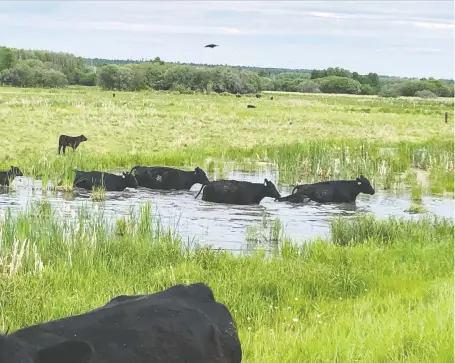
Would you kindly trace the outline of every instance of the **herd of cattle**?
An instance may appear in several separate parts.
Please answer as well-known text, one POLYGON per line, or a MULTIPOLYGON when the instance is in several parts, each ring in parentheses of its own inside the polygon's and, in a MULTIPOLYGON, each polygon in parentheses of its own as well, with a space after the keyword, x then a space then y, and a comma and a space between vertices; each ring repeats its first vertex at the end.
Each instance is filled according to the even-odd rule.
MULTIPOLYGON (((153 294, 116 297, 103 306, 83 314, 38 324, 20 329, 11 334, 0 334, 0 363, 156 363, 160 362, 173 363, 181 362, 192 363, 240 363, 242 359, 242 349, 233 317, 226 306, 216 301, 211 288, 201 282, 190 285, 177 285, 153 294)), ((202 200, 210 202, 241 205, 259 204, 266 196, 280 202, 304 203, 310 200, 321 203, 353 203, 360 193, 374 195, 375 191, 368 179, 361 175, 354 180, 335 180, 308 184, 296 185, 290 195, 282 197, 273 182, 266 179, 261 183, 233 180, 210 181, 203 169, 196 167, 193 172, 164 166, 137 166, 120 175, 99 171, 75 171, 73 186, 89 190, 100 187, 108 191, 122 191, 128 188, 144 188, 164 190, 190 190, 194 184, 202 184, 196 198, 202 193, 202 200)), ((87 138, 83 135, 75 137, 60 135, 58 154, 69 146, 74 150, 87 138)), ((12 166, 8 171, 0 171, 0 186, 8 186, 15 177, 24 175, 18 167, 12 166)))
MULTIPOLYGON (((263 183, 234 180, 222 180, 210 181, 203 169, 197 167, 192 171, 187 171, 175 168, 163 166, 134 166, 131 170, 118 175, 101 171, 84 171, 76 170, 73 183, 74 187, 90 190, 97 188, 103 188, 107 191, 122 191, 128 188, 136 188, 141 187, 159 190, 190 190, 195 183, 203 185, 195 197, 196 199, 202 191, 202 200, 217 203, 243 205, 258 204, 266 197, 272 198, 277 202, 304 203, 310 201, 321 203, 354 203, 360 193, 374 195, 375 191, 368 179, 361 175, 354 180, 338 180, 326 181, 309 184, 296 185, 290 195, 282 197, 273 182, 265 178, 263 183)), ((0 171, 0 184, 8 186, 15 176, 24 176, 19 167, 11 166, 9 171, 0 171)))

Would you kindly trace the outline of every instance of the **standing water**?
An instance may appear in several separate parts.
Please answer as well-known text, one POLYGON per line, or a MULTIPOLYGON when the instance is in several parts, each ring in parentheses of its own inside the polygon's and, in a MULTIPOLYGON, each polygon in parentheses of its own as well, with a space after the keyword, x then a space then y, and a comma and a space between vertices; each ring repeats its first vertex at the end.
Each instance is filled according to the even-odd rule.
MULTIPOLYGON (((41 189, 41 181, 34 181, 26 177, 18 177, 14 180, 15 188, 10 191, 0 189, 0 211, 10 208, 13 215, 19 211, 24 210, 33 200, 47 200, 62 218, 74 218, 81 207, 89 207, 94 204, 103 210, 104 217, 113 224, 118 218, 129 215, 132 206, 136 212, 144 202, 151 202, 152 210, 164 226, 169 226, 186 241, 196 241, 202 244, 210 244, 216 248, 235 250, 244 249, 246 238, 252 227, 260 228, 264 220, 274 221, 280 219, 284 235, 296 242, 328 236, 330 221, 333 216, 341 215, 347 218, 361 214, 369 214, 381 218, 392 216, 420 218, 405 211, 411 203, 409 196, 402 196, 376 189, 376 194, 372 196, 360 194, 355 205, 341 204, 321 205, 317 203, 309 203, 302 206, 276 202, 270 198, 264 198, 260 205, 250 205, 246 206, 218 204, 202 201, 201 196, 194 198, 202 185, 196 183, 190 191, 157 191, 144 188, 128 189, 122 192, 106 192, 106 200, 97 203, 91 200, 91 192, 79 189, 69 193, 43 193, 41 189)), ((454 212, 454 204, 453 199, 438 197, 422 197, 428 212, 439 216, 453 218, 454 212)), ((260 172, 248 172, 232 171, 227 173, 226 178, 262 183, 266 178, 276 183, 278 179, 278 171, 272 166, 260 172)), ((276 185, 282 196, 290 194, 294 186, 276 185)))

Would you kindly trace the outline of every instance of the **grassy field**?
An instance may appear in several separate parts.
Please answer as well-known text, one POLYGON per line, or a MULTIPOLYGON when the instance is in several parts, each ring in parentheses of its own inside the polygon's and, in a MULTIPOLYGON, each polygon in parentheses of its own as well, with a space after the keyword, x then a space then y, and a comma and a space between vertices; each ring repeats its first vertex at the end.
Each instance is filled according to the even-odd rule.
POLYGON ((223 165, 224 161, 236 161, 241 169, 255 169, 255 161, 271 161, 280 165, 280 183, 356 177, 361 173, 371 179, 376 187, 393 188, 399 186, 403 178, 407 181, 415 181, 413 168, 424 170, 428 175, 429 182, 422 192, 435 193, 453 192, 454 141, 453 136, 453 99, 426 100, 405 98, 389 99, 367 96, 314 95, 308 94, 275 94, 273 102, 266 93, 259 100, 254 97, 237 98, 232 95, 188 95, 160 92, 117 92, 114 99, 112 93, 84 87, 59 90, 4 88, 0 89, 0 134, 3 152, 0 156, 0 166, 18 165, 27 175, 70 184, 73 177, 73 168, 106 170, 118 168, 127 169, 137 164, 164 164, 189 168, 198 165, 207 169, 223 165), (57 156, 58 136, 62 133, 72 135, 84 134, 89 140, 81 145, 75 154, 70 149, 67 156, 57 156), (444 114, 447 110, 451 122, 444 124, 444 114), (256 105, 257 109, 246 109, 248 103, 256 105))
MULTIPOLYGON (((250 255, 238 255, 200 247, 188 249, 172 231, 163 229, 150 213, 150 205, 145 205, 139 215, 120 220, 112 230, 96 213, 96 208, 82 211, 71 221, 54 214, 47 203, 39 203, 14 218, 7 212, 0 219, 0 329, 15 329, 35 323, 83 312, 101 305, 116 295, 155 292, 177 283, 206 282, 213 288, 216 297, 230 308, 238 325, 246 362, 299 363, 416 363, 425 362, 448 363, 454 360, 453 324, 454 288, 453 269, 454 221, 427 217, 414 221, 392 219, 381 221, 368 217, 359 217, 351 221, 335 218, 331 225, 332 239, 300 245, 279 238, 278 247, 269 255, 259 249, 250 255)), ((161 164, 193 168, 198 165, 208 170, 224 166, 226 161, 236 161, 236 169, 257 170, 259 160, 278 163, 280 183, 356 177, 362 172, 377 188, 398 189, 406 185, 417 210, 423 194, 454 193, 453 100, 389 99, 332 95, 274 94, 273 102, 265 93, 261 99, 228 95, 184 95, 164 92, 112 93, 83 87, 60 90, 0 88, 0 136, 2 140, 0 167, 19 166, 26 175, 52 181, 59 188, 71 188, 73 169, 92 170, 128 169, 137 164, 161 164), (89 139, 74 153, 70 149, 65 156, 57 156, 58 136, 84 134, 89 139), (449 124, 443 123, 446 110, 450 115, 449 124), (256 105, 257 109, 246 109, 248 103, 256 105)), ((103 192, 96 192, 96 198, 103 199, 103 192)), ((272 230, 280 237, 279 226, 272 230)))
POLYGON ((18 217, 12 217, 7 213, 2 220, 0 277, 0 328, 12 330, 38 322, 79 313, 100 306, 116 295, 148 293, 160 290, 177 283, 205 282, 213 288, 216 298, 228 306, 237 322, 246 363, 259 362, 288 363, 358 362, 373 363, 394 362, 419 363, 424 362, 451 363, 454 358, 453 329, 453 284, 454 244, 453 221, 427 218, 412 222, 393 219, 380 222, 368 217, 358 218, 348 223, 335 219, 332 224, 332 239, 298 247, 287 241, 282 242, 281 248, 266 258, 260 251, 248 257, 203 248, 187 249, 168 230, 163 230, 150 214, 150 205, 145 205, 139 215, 129 217, 110 230, 93 211, 80 212, 75 225, 57 223, 48 203, 34 205, 18 217))

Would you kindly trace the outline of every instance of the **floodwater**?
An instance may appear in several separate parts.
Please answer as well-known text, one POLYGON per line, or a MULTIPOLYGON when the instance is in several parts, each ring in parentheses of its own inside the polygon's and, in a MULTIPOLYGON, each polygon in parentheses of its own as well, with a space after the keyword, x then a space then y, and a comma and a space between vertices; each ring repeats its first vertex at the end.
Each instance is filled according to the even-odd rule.
MULTIPOLYGON (((341 215, 347 218, 361 214, 374 215, 379 218, 394 216, 410 218, 417 218, 421 216, 404 211, 410 206, 409 192, 403 195, 377 190, 374 196, 360 194, 355 205, 343 204, 322 205, 315 203, 300 205, 293 205, 286 203, 279 203, 269 198, 263 199, 260 205, 244 206, 216 204, 202 201, 201 196, 194 198, 202 185, 196 184, 189 192, 181 191, 155 191, 144 188, 128 189, 122 192, 106 192, 106 201, 94 202, 90 199, 91 192, 79 189, 69 193, 42 193, 41 188, 41 181, 18 176, 14 181, 15 189, 10 191, 0 190, 0 211, 10 208, 13 214, 25 209, 33 200, 47 200, 62 218, 74 218, 79 208, 97 205, 102 211, 107 221, 112 222, 123 216, 128 216, 132 207, 136 210, 147 201, 151 202, 153 214, 160 219, 163 226, 169 226, 185 241, 211 245, 216 248, 227 249, 235 251, 244 250, 247 236, 252 234, 251 228, 258 230, 263 224, 264 218, 270 221, 277 219, 281 221, 283 229, 282 234, 296 242, 301 242, 328 236, 330 219, 334 216, 341 215)), ((276 183, 279 171, 270 163, 263 171, 250 173, 237 171, 225 172, 225 178, 256 182, 264 182, 264 177, 276 183)), ((439 197, 423 197, 423 202, 429 213, 450 218, 454 218, 454 199, 439 197)), ((293 186, 276 185, 282 196, 290 194, 293 186)), ((211 181, 217 175, 207 173, 211 181)))

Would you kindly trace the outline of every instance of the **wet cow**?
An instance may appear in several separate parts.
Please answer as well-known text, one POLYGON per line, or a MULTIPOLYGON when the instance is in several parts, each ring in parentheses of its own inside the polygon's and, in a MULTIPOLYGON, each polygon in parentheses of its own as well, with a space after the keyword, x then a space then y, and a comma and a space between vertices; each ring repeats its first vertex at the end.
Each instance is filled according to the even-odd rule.
POLYGON ((245 205, 252 204, 259 204, 263 198, 268 197, 278 199, 281 197, 273 182, 272 182, 264 178, 264 183, 254 183, 245 181, 225 180, 214 181, 202 187, 201 189, 195 197, 196 199, 203 189, 202 200, 212 202, 219 203, 245 205))
POLYGON ((148 166, 136 166, 131 169, 131 173, 134 173, 139 186, 151 189, 172 190, 190 190, 194 184, 206 184, 210 182, 206 174, 201 168, 197 167, 192 171, 187 171, 170 167, 156 166, 146 167, 148 166))
POLYGON ((304 184, 295 186, 291 195, 279 199, 279 201, 286 201, 292 203, 302 203, 309 200, 321 203, 355 203, 357 196, 361 193, 374 195, 375 191, 369 180, 362 175, 354 180, 343 180, 327 181, 310 184, 304 184))
POLYGON ((213 363, 240 363, 242 359, 242 351, 234 320, 228 309, 222 303, 216 302, 212 290, 206 284, 196 283, 191 285, 177 285, 153 294, 130 296, 123 295, 113 299, 104 306, 85 313, 39 324, 20 329, 9 335, 0 335, 0 362, 5 363, 163 363, 213 363))
POLYGON ((122 191, 127 188, 137 188, 138 184, 135 178, 131 173, 127 172, 123 172, 122 175, 117 175, 105 172, 97 171, 77 171, 76 169, 75 176, 73 183, 73 186, 89 190, 91 190, 95 187, 103 188, 107 191, 122 191))
POLYGON ((10 182, 12 182, 16 176, 23 176, 23 174, 21 170, 17 167, 13 166, 11 166, 9 170, 5 171, 0 171, 0 185, 7 186, 9 186, 10 182))

